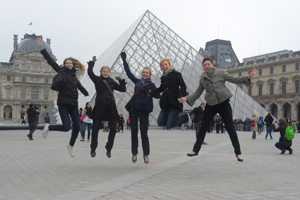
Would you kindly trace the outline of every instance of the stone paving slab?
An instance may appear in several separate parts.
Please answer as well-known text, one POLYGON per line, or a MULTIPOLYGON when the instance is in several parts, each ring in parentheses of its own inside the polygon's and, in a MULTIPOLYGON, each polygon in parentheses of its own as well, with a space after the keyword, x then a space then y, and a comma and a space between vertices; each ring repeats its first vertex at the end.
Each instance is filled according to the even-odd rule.
POLYGON ((27 140, 27 130, 18 130, 0 131, 0 200, 59 199, 109 200, 160 199, 189 199, 218 200, 231 199, 235 200, 266 199, 300 199, 300 177, 299 168, 300 164, 299 149, 300 133, 293 141, 294 155, 282 155, 274 146, 279 136, 278 132, 273 134, 273 140, 265 140, 264 135, 258 135, 256 140, 251 139, 252 132, 238 132, 244 159, 243 163, 237 162, 231 143, 227 134, 217 134, 213 133, 207 134, 205 141, 209 144, 202 147, 199 156, 191 158, 186 156, 186 153, 191 151, 195 140, 195 132, 191 130, 184 131, 180 130, 149 130, 151 152, 149 165, 144 164, 140 146, 137 164, 133 164, 131 160, 130 139, 130 133, 127 129, 122 133, 117 133, 111 159, 106 158, 104 146, 107 138, 107 133, 100 131, 99 136, 99 143, 96 157, 91 159, 90 154, 89 142, 81 142, 77 140, 74 148, 75 158, 70 157, 66 146, 69 140, 70 132, 50 132, 47 139, 43 139, 39 130, 35 132, 33 141, 27 140))

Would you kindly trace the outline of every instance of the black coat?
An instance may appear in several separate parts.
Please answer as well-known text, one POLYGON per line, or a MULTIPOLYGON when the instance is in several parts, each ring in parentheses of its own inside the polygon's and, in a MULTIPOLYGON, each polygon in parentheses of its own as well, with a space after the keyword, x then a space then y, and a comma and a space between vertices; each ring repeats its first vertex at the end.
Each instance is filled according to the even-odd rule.
POLYGON ((94 83, 95 85, 97 96, 96 94, 95 106, 94 106, 91 118, 95 120, 104 121, 116 120, 116 122, 119 118, 119 115, 117 111, 115 100, 113 95, 108 88, 104 82, 104 79, 108 83, 112 91, 115 90, 122 92, 126 92, 125 81, 124 79, 120 80, 119 79, 119 84, 115 82, 112 78, 109 77, 107 78, 96 76, 93 71, 94 64, 93 62, 89 62, 88 73, 89 76, 94 83))
POLYGON ((183 107, 183 104, 179 103, 177 99, 183 97, 187 95, 185 82, 184 81, 182 77, 181 73, 178 72, 174 70, 165 76, 161 76, 161 84, 159 88, 153 90, 154 93, 159 93, 163 92, 160 99, 160 105, 161 109, 167 109, 171 107, 174 107, 182 111, 183 107))
POLYGON ((39 115, 39 111, 37 110, 33 107, 29 107, 27 111, 28 121, 30 123, 37 121, 37 115, 39 115))
POLYGON ((78 106, 78 89, 86 96, 88 96, 88 92, 86 90, 81 84, 77 78, 76 76, 76 72, 75 68, 69 69, 65 67, 60 67, 51 57, 45 49, 44 48, 41 52, 44 57, 47 61, 50 66, 57 72, 58 72, 57 78, 53 80, 52 87, 58 88, 58 95, 57 104, 68 104, 74 106, 78 106))

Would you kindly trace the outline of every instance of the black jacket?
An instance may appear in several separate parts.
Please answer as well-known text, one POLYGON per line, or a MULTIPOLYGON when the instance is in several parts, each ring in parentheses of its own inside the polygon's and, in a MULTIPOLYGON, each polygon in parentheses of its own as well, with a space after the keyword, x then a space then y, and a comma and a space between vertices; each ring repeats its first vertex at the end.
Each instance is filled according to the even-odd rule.
POLYGON ((194 118, 193 121, 194 123, 198 123, 202 121, 204 112, 204 111, 200 106, 195 108, 191 111, 190 115, 194 114, 194 118))
POLYGON ((160 106, 162 109, 167 108, 174 107, 182 111, 183 107, 183 104, 179 103, 177 99, 183 97, 187 95, 185 82, 184 81, 181 74, 175 70, 174 70, 165 76, 163 75, 161 78, 161 83, 160 87, 153 90, 154 93, 159 93, 163 92, 160 99, 160 106))
POLYGON ((28 121, 30 123, 37 121, 37 115, 39 115, 39 112, 33 107, 29 107, 27 111, 28 121))
POLYGON ((119 79, 119 84, 115 82, 112 78, 109 77, 107 78, 96 76, 93 71, 94 64, 95 63, 90 61, 89 64, 88 70, 88 74, 92 81, 94 82, 96 90, 97 95, 96 96, 95 105, 93 109, 91 118, 95 120, 108 121, 112 120, 116 120, 116 122, 119 118, 114 97, 104 82, 105 80, 108 83, 112 91, 115 90, 122 92, 126 92, 125 81, 124 79, 120 80, 119 79))
POLYGON ((57 72, 58 72, 58 78, 54 80, 53 84, 52 82, 52 87, 59 88, 58 91, 58 95, 57 104, 68 104, 74 106, 78 106, 78 89, 86 96, 88 96, 88 92, 86 90, 81 84, 77 78, 76 75, 76 70, 75 68, 69 69, 65 67, 60 67, 52 58, 44 48, 41 52, 44 57, 47 61, 48 64, 57 72))
POLYGON ((274 120, 272 116, 268 114, 265 118, 264 121, 264 123, 265 121, 267 126, 271 126, 273 122, 273 120, 274 120))

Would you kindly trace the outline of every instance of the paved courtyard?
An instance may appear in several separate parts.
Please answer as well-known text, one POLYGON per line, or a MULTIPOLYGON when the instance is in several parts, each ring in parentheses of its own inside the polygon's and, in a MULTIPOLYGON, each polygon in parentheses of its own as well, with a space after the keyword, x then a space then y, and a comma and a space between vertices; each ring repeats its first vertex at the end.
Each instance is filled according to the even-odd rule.
POLYGON ((256 140, 251 139, 252 132, 238 132, 244 159, 243 163, 238 162, 234 155, 232 146, 227 134, 219 134, 213 133, 207 134, 205 141, 209 144, 203 146, 199 156, 191 158, 185 155, 190 152, 195 141, 195 132, 191 130, 156 130, 149 130, 150 145, 151 147, 150 164, 145 165, 143 161, 141 146, 139 150, 138 160, 136 164, 131 163, 130 133, 127 129, 122 133, 117 133, 114 147, 112 151, 112 158, 106 158, 104 146, 107 138, 107 133, 100 131, 99 136, 99 144, 95 158, 90 157, 89 142, 82 142, 78 139, 74 147, 75 157, 70 157, 67 149, 70 133, 56 132, 50 132, 47 139, 43 139, 40 130, 35 131, 33 142, 27 139, 27 130, 0 130, 0 200, 10 199, 15 200, 43 199, 92 200, 133 200, 137 199, 148 200, 166 199, 185 200, 195 199, 208 200, 218 200, 228 199, 232 200, 291 199, 300 199, 300 134, 296 134, 293 145, 294 155, 282 155, 273 145, 278 141, 279 133, 273 133, 274 140, 264 140, 264 134, 258 135, 256 140))

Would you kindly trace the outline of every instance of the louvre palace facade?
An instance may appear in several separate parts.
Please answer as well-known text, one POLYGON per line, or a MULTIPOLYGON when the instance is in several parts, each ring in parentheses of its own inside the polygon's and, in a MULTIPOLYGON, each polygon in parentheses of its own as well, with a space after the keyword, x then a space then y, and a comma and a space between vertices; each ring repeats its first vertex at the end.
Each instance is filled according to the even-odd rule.
MULTIPOLYGON (((13 51, 9 62, 0 62, 0 122, 20 122, 21 114, 25 113, 25 118, 27 122, 27 116, 26 112, 30 103, 32 103, 39 109, 40 113, 39 119, 40 123, 44 123, 44 117, 48 111, 51 117, 51 122, 55 122, 53 116, 54 102, 57 98, 57 92, 50 90, 53 76, 57 73, 47 63, 39 51, 40 50, 37 44, 37 38, 42 36, 26 34, 18 44, 18 36, 14 34, 13 41, 13 51)), ((50 55, 53 55, 50 46, 51 40, 48 39, 42 42, 42 46, 48 51, 50 55)), ((53 56, 55 60, 57 59, 53 56)))
POLYGON ((284 51, 275 52, 243 59, 243 63, 233 68, 228 69, 229 72, 236 76, 248 75, 254 66, 257 70, 256 76, 252 79, 252 83, 250 87, 240 86, 245 92, 269 111, 277 118, 289 117, 293 120, 300 121, 300 71, 299 67, 300 59, 300 51, 295 52, 288 50, 282 50, 284 51))

